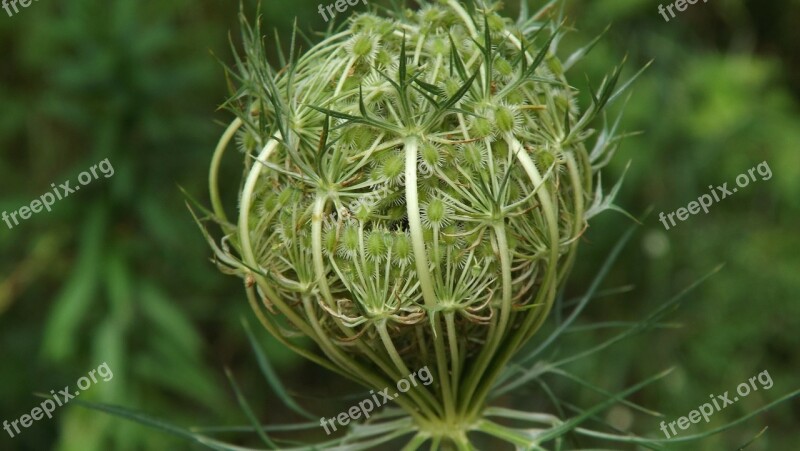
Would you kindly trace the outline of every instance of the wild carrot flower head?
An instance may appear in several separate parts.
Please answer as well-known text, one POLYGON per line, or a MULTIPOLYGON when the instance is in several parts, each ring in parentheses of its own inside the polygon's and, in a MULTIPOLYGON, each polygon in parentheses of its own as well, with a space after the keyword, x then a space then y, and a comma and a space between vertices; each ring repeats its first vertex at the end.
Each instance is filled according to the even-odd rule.
POLYGON ((265 59, 259 29, 244 25, 245 58, 238 61, 238 90, 228 105, 238 115, 225 137, 236 135, 244 147, 245 161, 237 218, 228 221, 215 184, 216 169, 224 144, 218 150, 212 170, 212 198, 215 213, 228 235, 216 252, 222 265, 248 280, 248 295, 268 329, 291 347, 294 334, 309 336, 318 346, 318 352, 302 351, 305 355, 365 385, 379 388, 425 365, 436 369, 436 384, 413 390, 405 409, 428 420, 468 413, 483 400, 493 375, 542 324, 569 269, 588 216, 609 205, 593 192, 593 175, 611 153, 616 141, 605 133, 590 152, 586 142, 594 132, 587 126, 613 95, 618 70, 592 94, 593 104, 582 114, 564 72, 574 61, 561 62, 554 53, 561 31, 547 22, 544 13, 517 23, 499 14, 499 3, 488 2, 470 10, 453 0, 440 0, 415 11, 403 10, 390 19, 367 13, 353 17, 347 27, 298 56, 292 52, 275 70, 265 59))

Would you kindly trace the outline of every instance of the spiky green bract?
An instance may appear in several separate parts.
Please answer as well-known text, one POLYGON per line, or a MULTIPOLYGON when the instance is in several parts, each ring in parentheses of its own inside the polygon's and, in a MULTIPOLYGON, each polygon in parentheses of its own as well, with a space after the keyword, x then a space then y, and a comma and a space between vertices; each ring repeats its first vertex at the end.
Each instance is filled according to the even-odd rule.
POLYGON ((480 4, 468 9, 455 0, 441 1, 386 17, 373 14, 354 15, 346 28, 275 69, 265 60, 259 28, 244 23, 245 58, 237 61, 238 91, 228 104, 238 117, 224 135, 213 160, 210 180, 214 214, 227 234, 222 246, 213 245, 222 266, 246 279, 248 295, 264 326, 284 343, 324 366, 378 391, 426 366, 434 373, 433 385, 417 384, 396 400, 425 435, 463 444, 465 432, 480 419, 490 387, 511 357, 542 325, 569 270, 588 215, 613 206, 593 191, 593 177, 615 148, 613 131, 602 134, 592 152, 587 151, 591 120, 617 95, 618 68, 592 94, 593 102, 582 115, 555 52, 560 31, 543 11, 515 23, 499 14, 499 3, 480 4), (217 166, 228 141, 237 133, 244 148, 245 162, 236 222, 228 222, 217 188, 217 166), (314 352, 299 348, 290 338, 298 334, 310 337, 318 346, 314 352))

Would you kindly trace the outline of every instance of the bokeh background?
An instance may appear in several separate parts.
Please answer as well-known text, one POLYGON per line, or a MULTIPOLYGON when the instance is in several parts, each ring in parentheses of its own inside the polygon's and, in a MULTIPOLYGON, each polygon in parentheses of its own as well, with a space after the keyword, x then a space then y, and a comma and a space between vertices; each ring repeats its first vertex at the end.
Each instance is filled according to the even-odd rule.
MULTIPOLYGON (((96 182, 11 230, 0 224, 0 420, 14 420, 41 402, 32 393, 62 389, 105 361, 113 371, 113 381, 97 384, 81 398, 129 406, 181 425, 246 425, 222 369, 229 366, 264 422, 285 423, 301 420, 282 407, 259 373, 240 321, 251 316, 239 280, 220 274, 209 260, 210 252, 186 208, 180 186, 205 203, 207 166, 217 139, 231 115, 216 109, 228 96, 223 66, 232 62, 229 33, 236 44, 238 2, 172 0, 40 0, 11 17, 0 11, 0 210, 13 211, 107 157, 116 175, 96 182)), ((568 368, 574 373, 613 392, 673 365, 675 373, 632 398, 674 419, 767 369, 775 387, 757 392, 714 416, 710 426, 693 426, 692 433, 731 422, 800 386, 800 0, 713 0, 696 4, 667 24, 657 12, 658 0, 567 0, 567 19, 576 29, 565 41, 562 57, 612 24, 611 30, 586 59, 570 71, 574 86, 585 87, 585 75, 596 82, 627 54, 626 77, 651 60, 653 64, 636 83, 620 128, 631 133, 603 177, 608 190, 631 162, 616 204, 637 216, 653 208, 603 287, 613 290, 590 307, 581 322, 635 321, 723 262, 725 268, 694 291, 668 319, 672 326, 648 331, 568 368), (671 212, 763 161, 769 162, 774 178, 757 182, 667 232, 657 221, 657 212, 671 212)), ((191 445, 134 424, 76 407, 57 409, 54 419, 38 421, 13 440, 0 430, 0 449, 77 451, 191 449, 191 445)), ((283 350, 257 329, 276 369, 301 404, 322 415, 332 416, 351 403, 342 398, 358 389, 283 350)), ((800 448, 800 402, 792 401, 704 442, 674 449, 734 450, 769 425, 767 432, 747 449, 788 451, 800 448)), ((581 294, 630 218, 606 212, 589 229, 565 297, 581 294)), ((325 29, 316 0, 262 1, 263 22, 287 44, 294 19, 303 31, 325 29)), ((603 415, 622 429, 658 436, 658 421, 620 406, 603 415)), ((586 328, 559 344, 560 353, 574 353, 608 337, 616 330, 586 328)), ((498 402, 528 409, 555 411, 541 391, 530 388, 498 402)), ((560 397, 578 406, 592 406, 597 396, 574 384, 550 381, 560 397)), ((232 191, 238 184, 237 160, 231 157, 224 167, 232 191)), ((224 435, 240 444, 254 443, 246 437, 224 435)), ((364 9, 359 3, 336 20, 364 9)), ((255 11, 254 1, 244 1, 246 11, 255 11)), ((505 11, 516 15, 516 0, 505 11)))

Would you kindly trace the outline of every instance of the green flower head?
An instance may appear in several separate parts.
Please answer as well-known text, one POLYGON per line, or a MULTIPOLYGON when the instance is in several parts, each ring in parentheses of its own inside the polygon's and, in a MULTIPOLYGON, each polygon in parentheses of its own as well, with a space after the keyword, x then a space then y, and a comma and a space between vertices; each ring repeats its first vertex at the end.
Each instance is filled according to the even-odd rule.
POLYGON ((554 53, 561 31, 539 16, 516 22, 499 15, 499 3, 490 2, 468 9, 455 0, 440 0, 415 11, 403 10, 388 18, 369 13, 353 16, 348 26, 297 57, 293 54, 275 71, 265 59, 259 29, 244 25, 245 57, 237 62, 238 92, 229 104, 238 116, 223 138, 212 165, 212 204, 227 237, 216 249, 221 265, 246 279, 249 298, 265 326, 283 342, 317 362, 367 386, 379 389, 421 367, 435 368, 433 385, 416 387, 398 402, 421 426, 476 418, 498 371, 542 325, 569 270, 588 217, 606 205, 594 192, 593 175, 612 152, 615 140, 605 132, 589 152, 586 141, 592 134, 589 123, 612 97, 618 71, 592 93, 593 101, 584 114, 578 109, 562 63, 554 53), (237 218, 229 221, 218 194, 216 170, 226 143, 234 136, 254 146, 246 151, 237 218), (313 339, 316 350, 301 348, 291 338, 299 334, 313 339))

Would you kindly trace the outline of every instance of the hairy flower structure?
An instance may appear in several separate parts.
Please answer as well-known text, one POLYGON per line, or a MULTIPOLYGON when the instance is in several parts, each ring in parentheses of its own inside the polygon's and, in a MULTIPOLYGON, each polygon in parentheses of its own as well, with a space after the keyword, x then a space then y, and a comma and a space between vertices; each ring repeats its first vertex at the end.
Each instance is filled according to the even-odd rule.
POLYGON ((564 73, 586 50, 563 62, 554 53, 562 30, 545 19, 548 9, 516 22, 499 15, 499 3, 488 3, 469 9, 455 0, 440 0, 415 11, 403 10, 388 18, 369 13, 353 17, 348 25, 301 55, 282 56, 278 71, 265 60, 259 29, 244 25, 245 55, 232 75, 239 88, 228 105, 238 116, 221 139, 212 163, 211 188, 213 215, 226 235, 219 246, 210 240, 221 266, 245 279, 248 297, 264 326, 286 345, 319 364, 371 388, 382 388, 426 365, 434 372, 434 384, 415 387, 397 401, 421 432, 458 442, 483 413, 488 393, 499 372, 542 325, 569 270, 588 217, 611 204, 593 186, 594 176, 617 145, 612 132, 600 133, 592 149, 586 142, 594 134, 588 125, 614 96, 619 68, 592 93, 592 103, 583 114, 564 73), (228 219, 219 194, 217 172, 223 152, 235 137, 245 156, 237 218, 228 219), (296 336, 310 337, 317 346, 309 350, 293 341, 296 336))

